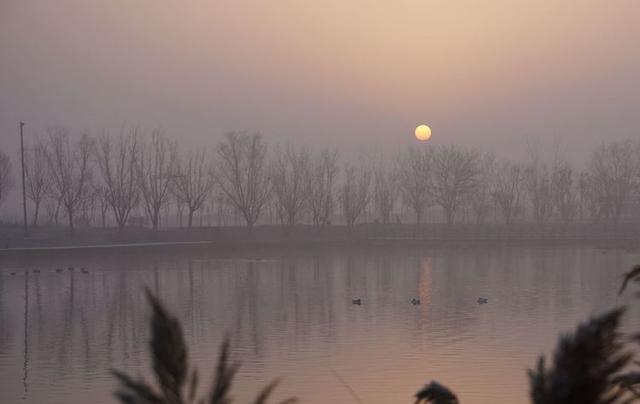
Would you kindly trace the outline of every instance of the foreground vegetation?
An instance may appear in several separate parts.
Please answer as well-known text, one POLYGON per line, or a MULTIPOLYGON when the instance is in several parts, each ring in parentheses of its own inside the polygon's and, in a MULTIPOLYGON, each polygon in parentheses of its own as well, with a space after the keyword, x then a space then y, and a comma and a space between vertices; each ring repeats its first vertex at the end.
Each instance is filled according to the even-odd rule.
MULTIPOLYGON (((147 291, 147 297, 152 309, 150 347, 153 371, 157 382, 157 388, 143 381, 135 379, 119 371, 113 371, 114 376, 119 380, 121 387, 114 395, 124 404, 191 404, 195 403, 220 404, 228 404, 232 401, 230 396, 232 383, 238 369, 238 364, 229 362, 229 340, 225 340, 222 345, 212 386, 208 392, 201 396, 199 392, 199 378, 197 369, 191 369, 188 360, 188 349, 185 342, 181 325, 175 317, 171 315, 157 298, 147 291)), ((266 386, 257 396, 253 404, 265 404, 277 385, 277 380, 266 386)), ((297 401, 294 397, 280 402, 280 404, 291 404, 297 401)))
MULTIPOLYGON (((530 389, 530 399, 533 404, 618 404, 640 401, 640 371, 629 371, 630 365, 640 365, 634 361, 634 348, 640 341, 640 334, 626 335, 620 329, 626 308, 622 307, 607 312, 579 325, 573 333, 560 337, 553 359, 548 363, 544 356, 540 357, 535 368, 529 371, 530 389)), ((150 345, 152 364, 157 386, 133 378, 119 371, 113 371, 120 384, 120 389, 114 394, 124 404, 231 404, 231 386, 239 365, 229 360, 229 341, 225 340, 222 345, 212 386, 205 395, 198 395, 199 381, 197 370, 189 368, 188 351, 179 320, 170 314, 158 299, 147 291, 147 297, 152 309, 150 345)), ((415 403, 458 404, 459 400, 453 391, 433 380, 415 394, 415 403)), ((640 265, 625 275, 620 292, 624 292, 629 283, 640 284, 640 265)), ((275 380, 257 395, 254 404, 266 403, 277 384, 275 380)), ((280 402, 288 404, 298 402, 295 397, 280 402)))

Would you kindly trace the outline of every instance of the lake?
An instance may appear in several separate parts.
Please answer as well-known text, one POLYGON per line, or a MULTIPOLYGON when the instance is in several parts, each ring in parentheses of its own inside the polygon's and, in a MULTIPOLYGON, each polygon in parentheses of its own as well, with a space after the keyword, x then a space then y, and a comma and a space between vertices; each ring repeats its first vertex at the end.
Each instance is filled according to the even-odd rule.
POLYGON ((0 261, 0 386, 2 403, 116 403, 112 395, 116 386, 109 369, 117 369, 150 378, 147 346, 149 310, 143 292, 145 286, 161 297, 182 322, 192 359, 208 389, 220 345, 226 334, 232 338, 232 356, 242 364, 233 388, 236 402, 248 402, 266 384, 276 378, 282 378, 274 398, 299 397, 303 403, 354 403, 353 393, 366 403, 413 403, 413 394, 433 378, 453 389, 464 404, 528 402, 527 369, 534 366, 539 354, 552 352, 559 333, 572 330, 578 322, 619 304, 633 304, 625 319, 628 329, 640 329, 640 302, 634 303, 632 296, 617 297, 621 274, 640 259, 638 253, 596 249, 458 248, 377 248, 327 249, 227 254, 171 253, 57 255, 21 263, 0 261), (487 297, 488 304, 478 305, 477 297, 487 297), (354 297, 363 299, 360 306, 351 304, 354 297), (421 305, 411 305, 411 298, 420 298, 421 305))

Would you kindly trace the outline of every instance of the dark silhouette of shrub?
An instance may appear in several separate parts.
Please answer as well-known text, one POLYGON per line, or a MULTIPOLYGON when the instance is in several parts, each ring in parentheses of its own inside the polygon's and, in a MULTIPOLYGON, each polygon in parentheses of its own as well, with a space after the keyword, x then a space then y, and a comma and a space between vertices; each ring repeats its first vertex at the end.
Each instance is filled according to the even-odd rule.
POLYGON ((416 399, 415 404, 419 404, 424 401, 425 403, 440 404, 458 404, 459 402, 456 396, 449 389, 435 381, 432 381, 422 389, 415 394, 416 399))
MULTIPOLYGON (((230 397, 231 386, 239 365, 235 363, 230 363, 229 356, 229 342, 228 337, 223 343, 220 351, 213 384, 208 394, 203 397, 198 398, 198 373, 196 369, 189 369, 188 358, 188 352, 180 322, 168 312, 160 300, 147 290, 146 295, 152 310, 150 346, 153 372, 156 378, 157 388, 140 379, 135 379, 114 369, 113 373, 120 383, 120 388, 114 393, 122 404, 230 404, 232 401, 230 397)), ((265 404, 279 382, 276 380, 264 388, 258 395, 254 402, 256 404, 265 404)), ((281 402, 281 404, 291 404, 297 401, 294 397, 281 402)))
POLYGON ((619 388, 616 379, 621 371, 631 362, 632 354, 625 351, 625 345, 619 328, 624 309, 619 308, 606 313, 578 326, 574 334, 561 337, 553 359, 553 366, 546 369, 544 356, 539 358, 537 369, 529 371, 531 401, 535 404, 579 404, 583 403, 604 404, 625 402, 626 390, 619 388))

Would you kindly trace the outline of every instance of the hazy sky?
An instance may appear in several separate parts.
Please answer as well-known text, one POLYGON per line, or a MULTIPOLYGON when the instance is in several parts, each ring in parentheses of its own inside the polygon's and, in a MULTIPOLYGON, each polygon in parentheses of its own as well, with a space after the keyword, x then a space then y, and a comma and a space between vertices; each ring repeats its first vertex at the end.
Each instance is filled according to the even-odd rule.
POLYGON ((524 138, 561 139, 566 146, 575 144, 578 156, 605 138, 634 137, 640 134, 640 23, 640 4, 637 0, 603 1, 512 0, 504 1, 398 0, 248 1, 180 0, 0 0, 0 148, 16 151, 17 121, 26 120, 29 136, 52 124, 116 132, 124 122, 150 129, 158 127, 190 144, 219 138, 225 131, 237 129, 260 130, 270 139, 299 139, 308 144, 397 148, 413 142, 413 127, 423 121, 432 126, 436 142, 453 142, 495 149, 499 153, 523 152, 524 138))

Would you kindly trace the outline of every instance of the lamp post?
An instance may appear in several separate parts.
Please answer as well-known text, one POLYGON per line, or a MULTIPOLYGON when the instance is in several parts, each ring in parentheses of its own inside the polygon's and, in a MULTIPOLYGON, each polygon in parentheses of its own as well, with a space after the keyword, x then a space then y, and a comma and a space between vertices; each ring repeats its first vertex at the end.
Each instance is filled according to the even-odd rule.
POLYGON ((23 130, 25 123, 21 121, 19 125, 20 127, 20 137, 21 155, 22 177, 22 187, 23 209, 23 220, 24 232, 26 236, 28 232, 27 216, 26 199, 26 189, 25 172, 24 151, 23 130))

